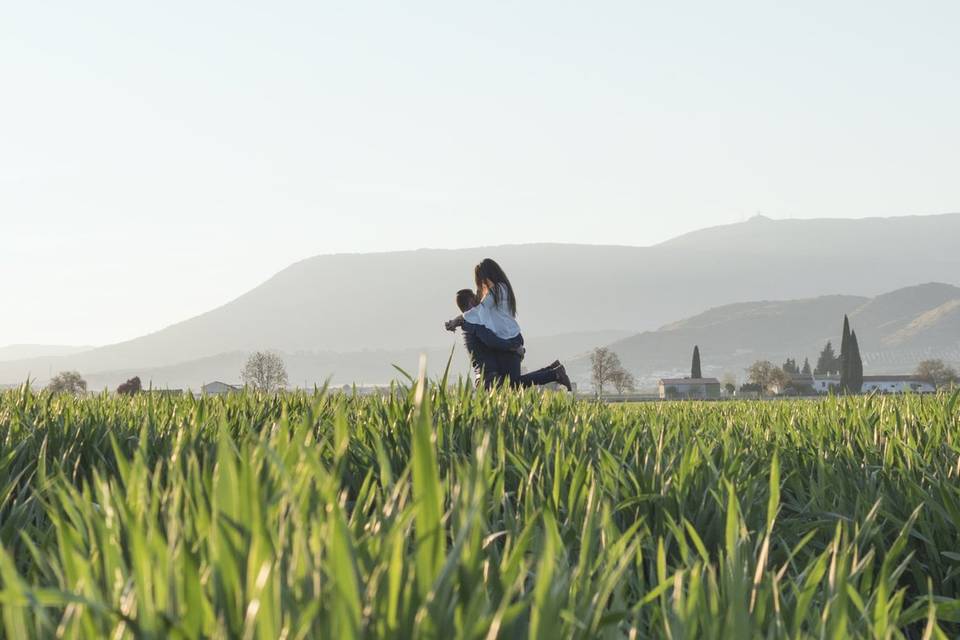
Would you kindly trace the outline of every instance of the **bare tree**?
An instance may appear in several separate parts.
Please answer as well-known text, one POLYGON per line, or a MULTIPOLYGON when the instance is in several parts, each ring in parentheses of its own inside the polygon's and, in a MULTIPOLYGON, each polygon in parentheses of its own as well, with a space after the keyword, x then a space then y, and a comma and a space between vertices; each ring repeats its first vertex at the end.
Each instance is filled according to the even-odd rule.
POLYGON ((615 370, 621 366, 619 358, 616 354, 605 347, 598 347, 593 350, 590 357, 591 361, 591 379, 595 392, 600 397, 603 393, 604 385, 612 381, 612 375, 615 370))
POLYGON ((278 354, 267 351, 259 351, 250 355, 241 373, 241 377, 245 384, 261 391, 270 392, 285 388, 288 382, 288 377, 283 360, 278 354))
POLYGON ((754 362, 747 370, 748 379, 753 383, 759 386, 762 390, 771 391, 775 388, 782 389, 790 382, 791 378, 789 374, 769 361, 763 360, 754 362))
POLYGON ((776 368, 770 361, 762 360, 754 362, 746 371, 747 378, 751 383, 759 385, 761 388, 765 388, 769 382, 772 370, 776 368))
POLYGON ((791 384, 792 378, 790 374, 780 369, 776 369, 771 373, 771 378, 768 385, 768 389, 772 392, 776 388, 780 393, 791 384))
POLYGON ((78 372, 74 371, 66 371, 59 373, 51 379, 47 386, 48 390, 55 394, 60 393, 78 394, 86 392, 87 384, 78 372))
POLYGON ((622 394, 636 391, 636 382, 634 376, 629 372, 622 368, 619 368, 613 372, 611 381, 618 394, 622 394))
POLYGON ((636 385, 633 376, 624 369, 617 354, 608 348, 604 347, 597 347, 591 354, 591 380, 597 395, 602 397, 605 384, 613 384, 620 394, 625 390, 636 385))
POLYGON ((915 372, 918 377, 928 381, 936 387, 949 386, 957 383, 960 379, 956 370, 939 359, 922 360, 918 365, 915 372))

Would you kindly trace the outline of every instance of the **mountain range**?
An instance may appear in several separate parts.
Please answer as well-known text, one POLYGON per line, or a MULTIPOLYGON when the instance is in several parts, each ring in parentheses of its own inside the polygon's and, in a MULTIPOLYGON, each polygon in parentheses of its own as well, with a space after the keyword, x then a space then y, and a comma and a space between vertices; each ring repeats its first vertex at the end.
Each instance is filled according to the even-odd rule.
MULTIPOLYGON (((531 349, 531 366, 553 359, 547 349, 551 343, 558 357, 589 349, 588 339, 597 344, 650 330, 713 307, 757 299, 787 300, 853 292, 866 297, 927 281, 959 282, 960 256, 953 245, 960 234, 960 214, 861 219, 773 220, 759 216, 742 223, 704 229, 650 247, 547 244, 513 245, 451 250, 428 249, 388 253, 323 255, 299 261, 230 303, 136 339, 68 355, 44 356, 0 362, 0 383, 20 382, 30 374, 42 383, 50 372, 71 369, 111 382, 131 372, 171 371, 234 354, 269 348, 291 354, 312 354, 314 364, 290 381, 379 382, 393 373, 388 364, 366 365, 368 352, 385 361, 419 351, 449 353, 452 340, 441 324, 457 313, 452 301, 456 289, 472 286, 472 266, 483 257, 494 257, 505 267, 518 293, 518 313, 531 349)), ((914 342, 920 328, 950 310, 944 308, 887 340, 914 342)), ((180 386, 197 382, 177 374, 164 378, 165 385, 180 386)), ((234 367, 216 377, 237 376, 234 367)))
POLYGON ((0 347, 0 361, 6 361, 48 357, 56 357, 76 354, 92 349, 92 347, 86 346, 52 345, 24 344, 17 344, 0 347))

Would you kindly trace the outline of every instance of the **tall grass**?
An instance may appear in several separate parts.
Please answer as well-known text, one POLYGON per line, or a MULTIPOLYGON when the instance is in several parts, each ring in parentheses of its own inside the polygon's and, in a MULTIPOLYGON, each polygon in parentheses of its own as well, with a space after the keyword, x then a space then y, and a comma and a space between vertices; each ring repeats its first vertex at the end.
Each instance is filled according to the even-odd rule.
POLYGON ((244 394, 221 398, 51 396, 25 389, 0 395, 0 604, 5 638, 340 638, 383 637, 688 638, 813 637, 943 638, 960 632, 960 418, 959 396, 837 399, 820 402, 600 405, 533 393, 475 393, 469 386, 419 385, 382 397, 295 393, 273 396, 244 394))

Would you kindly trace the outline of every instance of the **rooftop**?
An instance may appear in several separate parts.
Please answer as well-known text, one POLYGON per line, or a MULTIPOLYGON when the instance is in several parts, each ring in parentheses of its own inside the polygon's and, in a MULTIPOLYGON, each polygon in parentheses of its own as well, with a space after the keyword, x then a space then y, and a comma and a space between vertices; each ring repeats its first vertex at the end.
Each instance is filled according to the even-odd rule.
POLYGON ((663 378, 658 382, 665 385, 683 385, 720 384, 719 380, 715 378, 663 378))
POLYGON ((914 375, 908 375, 891 374, 887 375, 877 375, 863 376, 863 382, 895 382, 899 381, 908 382, 929 383, 929 380, 923 377, 914 375))
POLYGON ((204 388, 215 385, 220 385, 234 389, 239 390, 243 388, 242 386, 234 385, 217 380, 214 380, 203 385, 204 388))

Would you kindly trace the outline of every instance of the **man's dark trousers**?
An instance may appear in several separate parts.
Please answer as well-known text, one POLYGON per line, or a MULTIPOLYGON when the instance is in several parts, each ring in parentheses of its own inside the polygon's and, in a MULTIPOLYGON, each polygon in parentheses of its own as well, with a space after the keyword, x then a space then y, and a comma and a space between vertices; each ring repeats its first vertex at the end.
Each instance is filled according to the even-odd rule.
POLYGON ((477 371, 483 370, 484 387, 490 388, 494 383, 508 381, 513 386, 525 387, 542 385, 557 381, 556 369, 544 368, 521 375, 521 363, 522 357, 515 349, 523 343, 522 335, 512 339, 502 339, 485 326, 465 322, 462 327, 466 346, 471 357, 472 364, 477 371))

